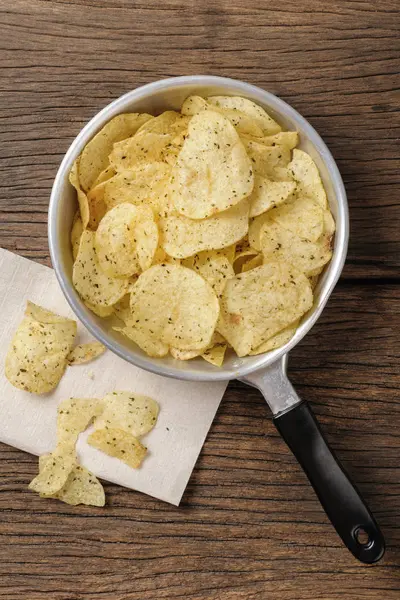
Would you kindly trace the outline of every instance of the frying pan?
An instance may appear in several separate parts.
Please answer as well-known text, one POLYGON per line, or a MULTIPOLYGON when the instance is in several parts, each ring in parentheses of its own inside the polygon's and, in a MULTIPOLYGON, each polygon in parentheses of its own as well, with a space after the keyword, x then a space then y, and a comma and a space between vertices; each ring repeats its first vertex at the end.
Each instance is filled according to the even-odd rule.
POLYGON ((286 103, 272 94, 244 82, 213 76, 188 76, 161 80, 136 89, 117 99, 97 114, 84 128, 72 143, 62 162, 54 182, 50 200, 48 230, 51 259, 62 290, 76 315, 92 334, 112 351, 130 363, 160 375, 194 381, 210 381, 238 379, 260 390, 272 410, 274 424, 304 470, 329 518, 344 543, 357 559, 365 563, 377 562, 383 555, 385 546, 383 537, 375 520, 361 497, 329 447, 308 404, 297 396, 286 374, 288 352, 304 337, 318 319, 341 273, 345 261, 349 232, 348 208, 345 190, 339 171, 329 150, 312 126, 296 111, 286 103), (85 145, 108 120, 121 112, 145 112, 156 114, 169 109, 179 110, 184 100, 191 94, 206 95, 240 95, 255 101, 266 109, 285 129, 298 131, 300 135, 300 147, 312 156, 320 171, 336 223, 336 232, 332 259, 322 275, 316 288, 313 308, 306 314, 292 339, 282 347, 262 355, 240 358, 231 354, 220 369, 199 358, 184 362, 170 358, 156 359, 150 358, 120 334, 114 331, 106 321, 100 319, 85 307, 72 285, 72 254, 69 235, 76 206, 75 193, 68 181, 68 174, 73 163, 85 145))

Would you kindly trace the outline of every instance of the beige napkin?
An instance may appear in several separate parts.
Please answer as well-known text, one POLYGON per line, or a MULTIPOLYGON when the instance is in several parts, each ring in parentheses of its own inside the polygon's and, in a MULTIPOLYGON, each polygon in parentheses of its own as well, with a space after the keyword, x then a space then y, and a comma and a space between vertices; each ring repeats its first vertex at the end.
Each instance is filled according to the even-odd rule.
MULTIPOLYGON (((160 413, 156 427, 143 440, 149 451, 141 469, 135 470, 89 446, 85 441, 88 431, 81 436, 78 443, 78 451, 81 463, 101 478, 145 493, 175 505, 179 503, 216 412, 226 387, 226 382, 208 383, 184 382, 154 375, 133 366, 108 351, 94 361, 85 365, 69 367, 55 391, 44 396, 37 396, 14 388, 6 379, 4 373, 4 363, 10 340, 22 317, 28 299, 61 315, 75 318, 60 289, 53 270, 0 248, 0 441, 37 455, 50 451, 54 447, 57 406, 60 401, 69 397, 101 397, 108 392, 116 390, 129 390, 148 395, 157 400, 160 405, 160 413)), ((78 343, 88 341, 92 338, 82 325, 78 323, 78 343)))

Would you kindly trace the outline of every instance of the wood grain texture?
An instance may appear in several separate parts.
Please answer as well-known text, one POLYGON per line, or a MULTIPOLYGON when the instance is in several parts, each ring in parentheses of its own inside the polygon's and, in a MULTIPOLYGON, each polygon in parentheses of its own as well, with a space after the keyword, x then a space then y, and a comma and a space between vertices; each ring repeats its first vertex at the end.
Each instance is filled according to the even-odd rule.
POLYGON ((136 1, 130 0, 1 0, 0 13, 0 244, 4 247, 49 265, 46 230, 48 200, 52 182, 63 154, 84 123, 109 101, 134 87, 159 78, 185 74, 208 73, 244 79, 280 95, 307 117, 328 143, 343 174, 349 198, 352 226, 349 257, 343 277, 319 323, 292 353, 289 373, 300 394, 310 401, 332 445, 361 490, 382 527, 389 548, 383 561, 374 567, 359 566, 344 549, 317 502, 305 478, 269 420, 266 405, 257 391, 232 381, 179 509, 107 483, 107 509, 73 508, 54 501, 40 500, 26 489, 36 469, 36 458, 0 444, 0 600, 175 600, 326 600, 397 599, 400 594, 400 502, 399 357, 400 302, 399 119, 399 3, 394 0, 371 1, 273 0, 136 1))

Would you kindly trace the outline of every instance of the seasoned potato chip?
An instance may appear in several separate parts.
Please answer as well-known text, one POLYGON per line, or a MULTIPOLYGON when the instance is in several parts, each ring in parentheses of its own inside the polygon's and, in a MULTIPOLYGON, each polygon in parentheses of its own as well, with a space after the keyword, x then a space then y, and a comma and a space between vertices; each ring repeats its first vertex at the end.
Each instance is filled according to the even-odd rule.
POLYGON ((235 273, 233 268, 227 257, 220 254, 216 250, 203 252, 195 255, 190 259, 186 259, 192 264, 183 265, 192 269, 201 275, 211 286, 218 298, 221 295, 228 279, 234 277, 235 273))
MULTIPOLYGON (((75 506, 80 504, 96 506, 105 506, 105 496, 104 489, 100 482, 93 473, 81 466, 75 465, 72 469, 63 487, 57 492, 53 494, 40 494, 44 498, 54 498, 70 505, 75 506)), ((51 458, 48 454, 39 458, 39 465, 40 471, 44 469, 51 458)))
POLYGON ((297 184, 298 190, 301 195, 305 195, 312 199, 324 209, 328 207, 326 193, 317 167, 314 161, 308 154, 301 150, 295 149, 293 152, 293 160, 289 163, 288 168, 297 184))
POLYGON ((147 269, 152 263, 154 255, 158 245, 158 229, 154 220, 152 208, 145 205, 138 206, 128 203, 124 203, 116 206, 109 211, 102 220, 96 232, 95 241, 95 247, 99 266, 106 275, 110 277, 124 279, 147 269))
POLYGON ((114 314, 125 324, 129 321, 131 317, 130 306, 130 293, 128 293, 117 303, 113 307, 114 314))
POLYGON ((146 454, 147 450, 133 435, 123 430, 115 428, 106 428, 102 429, 97 429, 91 433, 87 440, 89 444, 108 455, 119 459, 132 468, 139 468, 146 454))
POLYGON ((114 311, 112 305, 107 307, 103 306, 98 306, 90 304, 92 303, 86 302, 84 300, 84 304, 94 313, 98 316, 102 318, 106 318, 112 315, 114 311))
POLYGON ((245 113, 233 108, 223 108, 218 106, 214 103, 208 103, 205 99, 198 96, 190 96, 185 101, 181 108, 182 114, 193 116, 196 115, 205 110, 210 110, 222 115, 230 121, 237 131, 238 133, 250 135, 258 137, 263 135, 263 131, 252 118, 245 113))
POLYGON ((96 186, 91 189, 87 194, 87 198, 89 205, 89 212, 90 216, 88 226, 89 229, 96 230, 101 220, 107 211, 107 206, 104 200, 104 193, 106 182, 102 182, 96 186))
POLYGON ((74 447, 80 433, 86 430, 92 419, 99 416, 104 409, 105 404, 102 400, 91 398, 70 398, 61 402, 58 407, 57 414, 57 438, 58 446, 62 448, 67 447, 74 447))
POLYGON ((106 348, 104 345, 99 342, 92 342, 78 345, 70 352, 67 358, 69 365, 77 365, 84 364, 93 360, 105 352, 106 348))
POLYGON ((287 147, 278 145, 274 146, 266 146, 255 141, 243 138, 244 145, 250 159, 255 170, 255 174, 261 175, 269 179, 276 180, 290 180, 291 176, 288 167, 290 159, 290 151, 287 147))
POLYGON ((172 172, 170 192, 171 199, 175 207, 180 214, 193 219, 203 219, 230 208, 248 196, 252 191, 254 182, 252 165, 236 131, 228 119, 212 111, 203 111, 191 119, 187 136, 172 172))
POLYGON ((281 131, 281 127, 268 115, 264 109, 250 100, 245 98, 234 96, 211 96, 206 98, 207 102, 220 109, 237 111, 238 113, 242 113, 250 118, 258 127, 262 131, 262 135, 267 136, 273 135, 281 131))
POLYGON ((205 351, 205 349, 201 350, 180 350, 174 347, 170 348, 170 354, 171 354, 173 358, 184 361, 193 359, 194 358, 201 355, 203 350, 205 351))
POLYGON ((258 251, 251 248, 247 248, 249 249, 239 251, 236 255, 234 261, 233 266, 235 274, 241 273, 243 265, 251 259, 259 255, 258 251))
POLYGON ((281 227, 276 223, 272 222, 268 222, 263 225, 260 235, 260 241, 262 252, 264 256, 264 263, 268 263, 272 261, 282 261, 298 269, 308 276, 314 275, 316 270, 320 269, 330 260, 332 253, 330 249, 324 244, 318 242, 312 242, 306 239, 300 237, 288 229, 281 227))
POLYGON ((105 274, 100 266, 95 249, 95 239, 96 233, 88 230, 85 230, 82 235, 78 255, 73 268, 73 283, 75 288, 84 301, 96 307, 110 307, 121 299, 127 292, 130 284, 128 280, 111 278, 105 274))
POLYGON ((262 265, 263 263, 263 256, 262 254, 258 254, 252 258, 244 263, 242 266, 241 272, 246 272, 262 265))
MULTIPOLYGON (((179 114, 172 111, 167 111, 144 125, 133 137, 115 144, 110 155, 110 163, 116 172, 120 172, 128 170, 133 170, 140 165, 158 161, 162 159, 163 152, 168 145, 172 143, 177 134, 179 127, 172 128, 175 124, 183 119, 179 114)), ((186 126, 186 119, 183 124, 186 126)))
POLYGON ((148 204, 153 208, 155 212, 164 216, 165 208, 168 203, 167 185, 171 172, 171 167, 165 163, 159 162, 151 163, 138 166, 134 171, 124 171, 116 175, 105 183, 104 194, 104 201, 109 209, 119 204, 128 202, 135 205, 148 204))
POLYGON ((135 113, 127 113, 118 115, 109 121, 90 141, 85 147, 80 157, 78 168, 80 187, 87 192, 93 185, 93 184, 103 170, 108 167, 109 157, 115 143, 130 137, 147 121, 154 118, 151 115, 135 113))
POLYGON ((91 189, 95 188, 98 185, 110 179, 115 175, 115 172, 110 165, 102 171, 101 172, 93 183, 91 189))
POLYGON ((237 205, 208 219, 196 220, 181 216, 172 215, 164 219, 161 219, 159 224, 162 235, 161 242, 164 249, 169 255, 178 258, 186 258, 204 250, 212 250, 225 248, 242 239, 248 233, 248 221, 249 201, 245 198, 237 205))
POLYGON ((76 454, 74 449, 68 442, 68 445, 58 444, 55 450, 47 458, 47 460, 43 460, 39 474, 33 479, 29 485, 29 489, 46 495, 52 495, 58 492, 65 484, 70 473, 77 463, 76 454))
POLYGON ((169 350, 169 345, 159 340, 154 336, 150 337, 146 330, 139 329, 131 325, 127 321, 125 327, 113 327, 114 330, 121 333, 126 337, 134 342, 147 354, 152 357, 160 358, 166 356, 169 350))
POLYGON ((258 137, 251 136, 242 134, 241 137, 245 140, 250 140, 266 146, 274 146, 279 145, 285 147, 289 150, 293 150, 297 146, 298 142, 298 133, 294 131, 284 131, 270 136, 258 137))
POLYGON ((300 196, 293 201, 286 203, 275 210, 272 210, 269 214, 271 219, 281 227, 291 231, 300 237, 309 241, 315 242, 319 239, 323 232, 323 226, 324 216, 323 211, 315 201, 309 198, 300 196))
POLYGON ((149 432, 155 425, 159 411, 159 406, 157 402, 150 397, 137 394, 130 392, 121 391, 108 394, 103 398, 104 410, 94 423, 96 429, 105 428, 114 428, 122 430, 136 437, 142 436, 149 432))
POLYGON ((41 394, 49 392, 57 386, 65 370, 67 363, 67 357, 73 345, 77 329, 76 322, 58 315, 28 301, 24 318, 15 333, 6 358, 5 373, 8 380, 17 388, 34 393, 41 394))
POLYGON ((280 347, 286 344, 293 336, 296 331, 299 324, 299 319, 297 321, 276 334, 264 342, 259 346, 250 351, 249 355, 256 355, 270 351, 280 347))
POLYGON ((71 184, 76 190, 83 230, 87 228, 90 218, 89 203, 86 195, 84 191, 80 187, 78 171, 79 169, 79 158, 74 162, 69 175, 69 180, 71 184))
POLYGON ((181 350, 194 350, 204 348, 209 344, 217 322, 219 311, 219 305, 217 297, 209 284, 200 276, 190 269, 177 265, 164 264, 153 266, 141 275, 131 292, 131 306, 132 318, 129 324, 131 328, 139 332, 139 336, 135 341, 147 352, 146 348, 143 343, 143 338, 151 344, 163 344, 168 347, 174 347, 181 350))
POLYGON ((77 256, 79 248, 80 239, 82 234, 83 228, 82 220, 79 211, 75 214, 71 231, 71 242, 73 258, 75 260, 77 256))
POLYGON ((215 345, 207 350, 201 355, 203 359, 212 364, 218 367, 222 366, 224 359, 225 354, 227 347, 227 343, 220 343, 215 345))
POLYGON ((313 298, 310 283, 304 275, 282 262, 272 262, 236 276, 228 281, 221 300, 221 312, 218 324, 218 330, 233 347, 239 356, 245 356, 252 350, 297 319, 307 311, 312 305, 313 298))
POLYGON ((270 217, 268 212, 260 215, 251 220, 249 224, 248 240, 250 247, 256 250, 261 251, 260 234, 264 224, 271 221, 270 217))
POLYGON ((249 198, 250 202, 250 217, 255 217, 270 210, 271 209, 281 205, 291 197, 296 188, 296 183, 292 181, 272 181, 262 176, 257 174, 255 178, 254 188, 252 193, 249 198))

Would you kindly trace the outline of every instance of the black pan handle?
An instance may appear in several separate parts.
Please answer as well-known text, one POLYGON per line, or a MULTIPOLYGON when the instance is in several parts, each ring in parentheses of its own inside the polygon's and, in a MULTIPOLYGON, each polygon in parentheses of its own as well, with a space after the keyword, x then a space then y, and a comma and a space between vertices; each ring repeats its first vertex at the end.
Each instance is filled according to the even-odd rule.
POLYGON ((302 467, 314 489, 327 515, 346 546, 357 559, 364 563, 374 563, 381 559, 385 550, 385 541, 377 523, 360 495, 329 447, 308 404, 304 401, 274 418, 274 424, 302 467))

